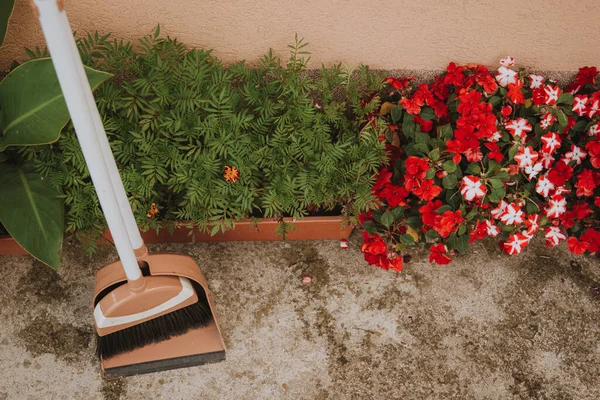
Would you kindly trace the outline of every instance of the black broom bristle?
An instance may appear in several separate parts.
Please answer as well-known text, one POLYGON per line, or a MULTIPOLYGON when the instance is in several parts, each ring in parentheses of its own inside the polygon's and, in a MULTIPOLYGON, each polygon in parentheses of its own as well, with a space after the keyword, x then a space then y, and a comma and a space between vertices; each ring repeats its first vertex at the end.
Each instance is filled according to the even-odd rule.
POLYGON ((104 336, 96 335, 96 352, 99 357, 107 359, 119 354, 128 352, 146 345, 163 341, 175 336, 184 334, 190 330, 202 327, 208 325, 213 319, 204 291, 200 286, 193 282, 198 294, 198 302, 191 305, 147 321, 104 336))

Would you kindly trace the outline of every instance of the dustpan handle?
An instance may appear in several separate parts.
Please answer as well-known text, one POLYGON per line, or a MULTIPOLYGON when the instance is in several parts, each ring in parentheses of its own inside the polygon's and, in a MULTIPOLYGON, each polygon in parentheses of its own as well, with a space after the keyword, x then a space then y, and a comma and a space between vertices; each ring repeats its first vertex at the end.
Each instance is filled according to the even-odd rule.
MULTIPOLYGON (((119 206, 121 215, 125 223, 129 239, 134 250, 145 249, 144 243, 140 234, 138 226, 133 213, 114 158, 110 146, 106 133, 91 90, 84 90, 86 95, 86 99, 96 133, 104 159, 119 206)), ((65 37, 66 42, 69 46, 71 54, 77 65, 79 71, 80 81, 89 87, 89 84, 81 60, 66 13, 65 11, 60 13, 63 22, 60 26, 65 29, 65 37)))
POLYGON ((63 16, 57 4, 57 0, 34 0, 39 14, 42 29, 71 118, 89 171, 118 253, 129 281, 138 281, 142 277, 127 231, 112 184, 109 173, 102 154, 99 141, 95 133, 94 123, 90 118, 90 112, 86 92, 91 90, 86 78, 85 82, 81 82, 81 76, 77 68, 83 68, 79 57, 73 59, 67 40, 74 40, 71 34, 66 39, 63 16))

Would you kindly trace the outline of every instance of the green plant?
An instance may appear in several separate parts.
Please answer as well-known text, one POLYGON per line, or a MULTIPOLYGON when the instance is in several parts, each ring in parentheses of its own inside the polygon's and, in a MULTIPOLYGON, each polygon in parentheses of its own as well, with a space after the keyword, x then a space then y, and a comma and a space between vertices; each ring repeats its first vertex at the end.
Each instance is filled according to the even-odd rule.
MULTIPOLYGON (((261 59, 257 68, 248 68, 243 61, 225 68, 208 50, 188 50, 175 39, 160 37, 158 27, 155 33, 142 39, 136 52, 129 43, 108 40, 108 36, 89 35, 78 42, 87 65, 111 72, 116 78, 103 84, 97 92, 97 102, 137 220, 144 229, 161 227, 173 220, 192 220, 202 229, 213 233, 233 227, 236 220, 255 217, 267 217, 282 220, 283 216, 301 217, 317 210, 337 210, 350 218, 374 205, 371 189, 374 173, 385 159, 384 146, 373 126, 362 124, 366 116, 378 107, 378 97, 369 96, 382 87, 382 79, 364 67, 353 73, 340 65, 325 69, 315 79, 307 69, 306 43, 297 39, 291 50, 290 58, 284 63, 271 52, 261 59), (225 167, 233 167, 240 175, 229 181, 224 178, 225 167), (148 215, 153 202, 159 211, 148 215)), ((24 148, 19 153, 57 188, 63 190, 66 207, 66 229, 74 231, 93 248, 97 234, 106 228, 72 130, 69 126, 55 145, 24 148)), ((282 235, 288 227, 282 224, 282 235)))
MULTIPOLYGON (((68 123, 69 116, 51 60, 46 58, 30 61, 15 67, 0 83, 0 222, 3 227, 21 246, 39 260, 55 268, 59 267, 59 254, 62 244, 64 224, 64 212, 59 188, 51 184, 32 169, 30 164, 23 160, 15 146, 29 146, 55 142, 59 137, 61 129, 68 123)), ((0 6, 0 46, 4 38, 14 1, 7 1, 0 6)), ((87 68, 88 77, 92 85, 96 86, 111 75, 87 68)))

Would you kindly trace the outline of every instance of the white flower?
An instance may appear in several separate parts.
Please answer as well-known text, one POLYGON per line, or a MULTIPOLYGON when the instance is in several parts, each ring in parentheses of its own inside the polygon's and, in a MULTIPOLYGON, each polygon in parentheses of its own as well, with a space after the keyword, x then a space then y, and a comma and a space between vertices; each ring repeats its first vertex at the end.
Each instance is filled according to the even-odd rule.
POLYGON ((549 246, 553 247, 559 244, 561 241, 566 239, 566 236, 561 232, 560 228, 555 226, 552 226, 545 229, 546 245, 549 246))
POLYGON ((520 148, 516 155, 515 153, 514 159, 518 164, 519 168, 524 168, 532 165, 538 160, 539 154, 533 150, 531 146, 521 147, 520 148))
POLYGON ((589 128, 587 133, 591 136, 596 136, 600 130, 600 123, 593 125, 589 128))
POLYGON ((566 212, 566 199, 559 195, 554 195, 549 201, 547 206, 544 210, 548 218, 557 218, 561 215, 566 212))
POLYGON ((492 136, 487 139, 488 141, 493 143, 497 142, 502 138, 502 134, 498 131, 497 131, 493 133, 492 136))
POLYGON ((572 111, 577 113, 579 116, 583 116, 585 113, 586 109, 586 105, 588 101, 588 99, 587 95, 576 95, 574 98, 574 102, 573 104, 572 111))
POLYGON ((571 161, 576 161, 577 165, 579 165, 583 162, 581 161, 586 158, 587 153, 580 148, 580 147, 573 145, 571 147, 571 151, 566 153, 565 156, 566 161, 565 162, 567 163, 571 161))
POLYGON ((491 216, 495 219, 499 219, 501 216, 505 211, 508 204, 506 201, 502 200, 501 201, 495 209, 491 210, 491 216))
POLYGON ((520 207, 511 202, 506 208, 504 214, 500 217, 501 221, 508 225, 519 224, 523 222, 523 217, 524 213, 521 211, 520 207))
POLYGON ((486 223, 486 227, 487 235, 495 237, 499 234, 499 228, 493 224, 494 223, 490 220, 486 220, 485 223, 486 223))
POLYGON ((558 99, 559 98, 561 89, 557 86, 553 87, 549 85, 547 85, 544 89, 544 90, 546 94, 546 104, 551 105, 555 104, 558 99))
POLYGON ((552 154, 555 150, 559 148, 561 144, 561 139, 556 133, 550 132, 541 137, 542 142, 542 149, 544 153, 552 154))
POLYGON ((600 101, 598 100, 591 104, 588 113, 588 117, 591 118, 596 114, 599 108, 599 105, 600 101))
POLYGON ((500 60, 500 65, 504 67, 510 67, 514 65, 514 58, 509 56, 507 56, 507 57, 500 60))
POLYGON ((525 167, 524 172, 528 175, 528 179, 530 180, 534 178, 542 171, 543 167, 542 163, 540 162, 539 162, 532 165, 525 167))
POLYGON ((482 198, 486 192, 486 188, 481 183, 478 177, 474 176, 465 176, 462 180, 462 184, 461 193, 467 201, 471 201, 476 198, 482 198))
POLYGON ((540 75, 530 74, 529 77, 530 81, 531 79, 530 88, 532 89, 541 88, 544 82, 544 77, 540 75))
POLYGON ((539 178, 537 183, 536 184, 536 192, 541 195, 545 197, 548 197, 550 190, 554 189, 554 184, 548 179, 546 175, 544 175, 539 178))
POLYGON ((532 127, 526 119, 522 118, 515 119, 517 120, 512 120, 506 125, 506 129, 510 131, 513 136, 516 137, 522 138, 525 136, 526 132, 530 132, 532 129, 532 127))
POLYGON ((503 66, 502 66, 498 68, 498 74, 496 75, 496 79, 501 86, 504 87, 508 86, 508 84, 515 84, 517 81, 517 72, 514 71, 503 66))
POLYGON ((550 167, 555 160, 551 153, 547 153, 542 151, 540 154, 541 154, 540 162, 541 162, 544 168, 550 168, 550 167))

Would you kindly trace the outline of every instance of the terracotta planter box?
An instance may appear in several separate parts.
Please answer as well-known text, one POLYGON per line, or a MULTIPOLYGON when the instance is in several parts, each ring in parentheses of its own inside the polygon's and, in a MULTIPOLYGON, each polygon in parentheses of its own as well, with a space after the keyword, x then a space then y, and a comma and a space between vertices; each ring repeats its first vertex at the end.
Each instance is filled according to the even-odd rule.
POLYGON ((10 235, 0 235, 0 255, 17 255, 28 254, 10 235))
MULTIPOLYGON (((224 233, 220 232, 211 237, 210 234, 201 232, 196 229, 191 229, 184 226, 177 227, 172 233, 162 228, 158 235, 153 229, 141 234, 146 243, 165 243, 198 242, 243 241, 278 241, 282 240, 281 236, 276 235, 275 232, 278 222, 268 219, 260 219, 257 224, 253 224, 249 221, 236 222, 235 228, 224 233)), ((353 226, 342 227, 342 216, 332 216, 330 217, 307 217, 294 221, 295 231, 288 230, 287 240, 308 240, 331 239, 347 239, 353 230, 353 226)), ((111 233, 107 232, 103 236, 112 243, 111 233)), ((292 218, 285 218, 285 222, 292 222, 292 218)))

